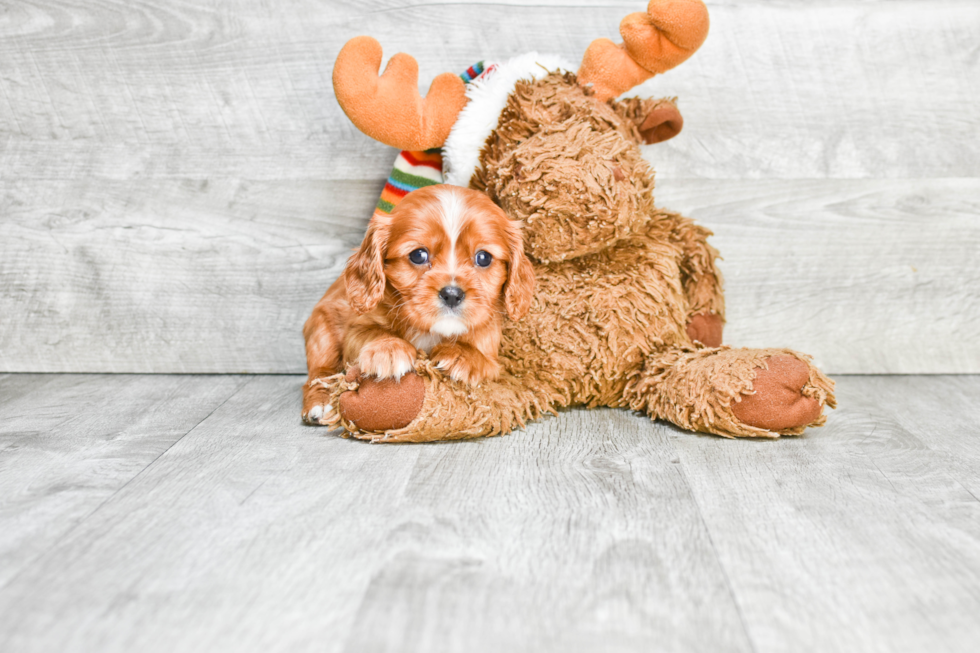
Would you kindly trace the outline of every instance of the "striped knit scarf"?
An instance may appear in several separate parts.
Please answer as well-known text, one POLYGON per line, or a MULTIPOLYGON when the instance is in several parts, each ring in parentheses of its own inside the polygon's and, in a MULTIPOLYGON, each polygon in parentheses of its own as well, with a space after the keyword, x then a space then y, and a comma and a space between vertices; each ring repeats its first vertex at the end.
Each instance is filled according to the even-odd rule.
MULTIPOLYGON (((376 212, 390 214, 394 208, 409 192, 425 186, 443 183, 441 147, 425 151, 403 151, 399 154, 376 207, 376 212)), ((481 61, 467 69, 460 77, 467 83, 485 73, 484 62, 481 61)))

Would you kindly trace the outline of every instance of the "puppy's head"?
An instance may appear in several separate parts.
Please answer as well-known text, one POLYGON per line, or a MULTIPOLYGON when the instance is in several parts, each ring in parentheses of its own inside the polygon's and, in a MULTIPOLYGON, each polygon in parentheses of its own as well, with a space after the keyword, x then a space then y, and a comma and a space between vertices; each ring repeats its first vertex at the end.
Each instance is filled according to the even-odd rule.
POLYGON ((491 321, 496 313, 505 310, 512 320, 520 319, 529 309, 534 287, 533 268, 524 253, 519 223, 510 219, 485 195, 477 191, 446 185, 436 185, 413 191, 398 204, 390 215, 375 214, 360 249, 350 260, 345 271, 348 299, 353 308, 361 313, 374 309, 385 296, 394 309, 390 318, 418 331, 448 337, 461 335, 491 321))

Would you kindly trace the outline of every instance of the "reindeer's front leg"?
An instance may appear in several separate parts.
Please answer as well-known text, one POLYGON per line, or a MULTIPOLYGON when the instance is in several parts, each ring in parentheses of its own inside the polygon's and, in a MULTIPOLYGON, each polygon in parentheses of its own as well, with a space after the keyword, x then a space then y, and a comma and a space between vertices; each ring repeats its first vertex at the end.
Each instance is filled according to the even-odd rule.
POLYGON ((355 368, 324 380, 323 384, 330 397, 329 426, 341 428, 356 438, 380 442, 421 442, 439 440, 465 439, 505 434, 548 412, 552 412, 562 399, 548 383, 532 376, 517 377, 506 374, 494 380, 486 380, 474 386, 454 381, 437 369, 431 360, 421 358, 415 362, 415 373, 408 373, 398 381, 391 379, 379 380, 363 375, 355 368))

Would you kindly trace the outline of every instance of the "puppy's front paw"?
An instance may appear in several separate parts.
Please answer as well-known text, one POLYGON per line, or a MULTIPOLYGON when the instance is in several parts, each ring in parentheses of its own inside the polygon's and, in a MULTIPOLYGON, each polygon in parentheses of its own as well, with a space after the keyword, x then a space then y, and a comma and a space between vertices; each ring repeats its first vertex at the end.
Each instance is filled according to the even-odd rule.
POLYGON ((431 359, 437 368, 449 374, 452 379, 470 385, 475 385, 486 379, 492 379, 499 376, 500 366, 496 360, 490 360, 479 351, 471 346, 452 343, 450 344, 441 344, 433 349, 431 359))
POLYGON ((413 371, 417 352, 416 348, 406 341, 396 337, 385 337, 373 341, 364 346, 359 355, 358 364, 362 374, 380 379, 390 378, 399 379, 408 372, 413 371))
POLYGON ((304 388, 302 418, 306 423, 314 425, 330 425, 334 420, 334 408, 329 404, 330 393, 322 383, 313 382, 307 384, 304 388))

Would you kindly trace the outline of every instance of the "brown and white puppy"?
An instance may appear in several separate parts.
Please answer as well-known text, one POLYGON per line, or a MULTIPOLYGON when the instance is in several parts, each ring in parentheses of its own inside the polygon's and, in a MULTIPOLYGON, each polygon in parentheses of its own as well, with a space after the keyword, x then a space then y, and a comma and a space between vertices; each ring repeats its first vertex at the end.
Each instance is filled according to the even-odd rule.
POLYGON ((309 378, 304 388, 303 419, 311 423, 325 423, 330 410, 325 389, 317 380, 341 372, 348 363, 356 363, 363 374, 396 379, 413 370, 419 349, 427 352, 433 362, 453 379, 470 385, 499 376, 498 354, 504 310, 513 321, 522 318, 530 307, 534 286, 533 267, 525 255, 519 222, 512 220, 483 193, 456 186, 438 185, 421 188, 408 194, 389 215, 375 213, 359 250, 350 258, 344 272, 320 300, 304 327, 309 378))

